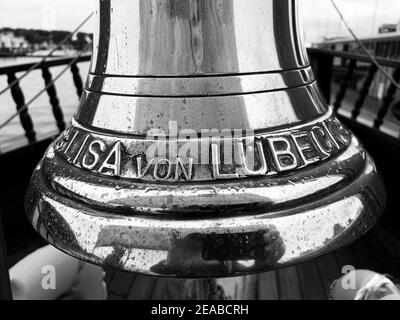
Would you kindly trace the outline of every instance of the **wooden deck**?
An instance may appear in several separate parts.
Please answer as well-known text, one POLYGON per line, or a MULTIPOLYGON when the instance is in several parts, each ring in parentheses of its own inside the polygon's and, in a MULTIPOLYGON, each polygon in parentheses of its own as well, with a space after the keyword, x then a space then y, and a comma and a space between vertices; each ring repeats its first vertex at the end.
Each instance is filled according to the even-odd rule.
MULTIPOLYGON (((351 245, 311 261, 291 267, 270 272, 246 277, 245 281, 240 281, 236 278, 217 280, 217 283, 223 287, 229 299, 286 300, 290 299, 303 300, 323 300, 328 299, 330 283, 342 275, 342 266, 351 265, 358 269, 369 269, 380 273, 389 274, 400 279, 400 242, 378 226, 351 245), (246 284, 240 287, 238 282, 246 284)), ((116 271, 108 270, 106 274, 106 280, 108 287, 109 299, 126 300, 142 300, 149 299, 154 300, 187 299, 195 298, 206 299, 215 299, 222 298, 214 280, 190 280, 190 288, 194 287, 196 292, 187 292, 187 281, 179 280, 150 277, 116 271)))

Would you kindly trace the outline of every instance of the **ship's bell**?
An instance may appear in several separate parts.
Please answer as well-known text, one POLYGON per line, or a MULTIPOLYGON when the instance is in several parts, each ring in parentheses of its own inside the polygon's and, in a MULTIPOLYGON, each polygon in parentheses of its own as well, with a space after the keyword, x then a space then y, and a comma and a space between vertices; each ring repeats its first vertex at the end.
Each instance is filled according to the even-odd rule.
POLYGON ((304 261, 335 249, 359 237, 372 226, 385 207, 385 191, 372 159, 349 130, 343 126, 322 97, 303 47, 294 0, 102 0, 97 3, 93 55, 89 74, 79 108, 67 129, 52 143, 33 175, 26 201, 27 214, 35 229, 49 242, 64 252, 87 261, 139 273, 176 277, 221 277, 264 271, 304 261))

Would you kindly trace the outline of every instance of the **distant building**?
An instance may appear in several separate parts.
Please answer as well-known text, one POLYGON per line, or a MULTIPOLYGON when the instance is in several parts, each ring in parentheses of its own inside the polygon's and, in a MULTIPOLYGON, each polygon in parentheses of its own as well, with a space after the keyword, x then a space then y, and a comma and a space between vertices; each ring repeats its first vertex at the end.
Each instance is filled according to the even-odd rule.
POLYGON ((4 56, 23 55, 28 51, 30 46, 29 44, 24 37, 18 36, 15 35, 14 32, 10 31, 0 30, 0 56, 4 56))
POLYGON ((3 48, 11 49, 11 50, 24 48, 28 48, 29 44, 24 37, 16 36, 15 36, 14 32, 8 31, 4 31, 0 30, 0 47, 3 48))

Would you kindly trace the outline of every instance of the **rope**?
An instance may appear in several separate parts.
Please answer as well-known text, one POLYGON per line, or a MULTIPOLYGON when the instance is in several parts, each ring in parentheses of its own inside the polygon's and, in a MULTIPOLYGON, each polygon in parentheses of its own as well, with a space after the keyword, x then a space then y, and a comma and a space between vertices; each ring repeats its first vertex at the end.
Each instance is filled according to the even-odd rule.
POLYGON ((60 42, 49 52, 47 56, 43 57, 40 61, 31 66, 30 68, 26 70, 24 74, 15 80, 10 83, 7 87, 0 91, 0 95, 4 94, 4 93, 10 89, 21 80, 27 76, 31 71, 35 69, 49 58, 59 47, 70 39, 93 15, 93 11, 89 16, 84 19, 73 31, 60 42))
MULTIPOLYGON (((14 114, 11 116, 6 120, 0 124, 0 130, 6 126, 8 124, 15 118, 27 109, 29 106, 31 104, 43 93, 57 81, 74 63, 83 55, 84 51, 82 51, 73 59, 72 59, 66 67, 52 79, 52 81, 41 90, 22 107, 14 114)), ((84 49, 89 49, 90 45, 89 43, 84 49)))
POLYGON ((357 36, 350 26, 349 25, 345 20, 343 15, 335 2, 335 0, 330 0, 345 26, 357 43, 371 60, 373 64, 375 64, 378 69, 382 72, 397 89, 400 89, 400 83, 396 82, 394 78, 385 70, 383 66, 381 66, 374 55, 372 55, 363 43, 357 36))

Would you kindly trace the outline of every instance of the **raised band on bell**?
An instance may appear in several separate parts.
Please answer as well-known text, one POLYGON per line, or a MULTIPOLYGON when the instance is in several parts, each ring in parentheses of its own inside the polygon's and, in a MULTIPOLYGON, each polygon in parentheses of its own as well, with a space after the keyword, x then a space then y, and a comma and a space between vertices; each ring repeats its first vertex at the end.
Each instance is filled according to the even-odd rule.
POLYGON ((150 140, 125 137, 109 139, 104 136, 86 130, 77 124, 66 131, 65 135, 60 137, 56 144, 56 150, 57 154, 73 165, 102 174, 132 179, 151 180, 200 180, 227 179, 251 176, 269 175, 291 170, 299 169, 325 159, 339 152, 350 143, 350 133, 335 119, 331 117, 299 126, 294 130, 260 134, 242 138, 235 134, 229 139, 224 131, 223 139, 216 130, 212 130, 213 134, 212 138, 208 135, 193 139, 172 139, 168 134, 168 139, 159 140, 154 137, 150 140), (168 174, 159 175, 158 169, 165 169, 168 174), (249 169, 250 152, 253 165, 252 169, 249 169), (184 167, 185 162, 189 167, 190 175, 184 167), (203 166, 203 171, 197 172, 198 166, 203 166), (183 176, 176 173, 183 168, 183 176), (206 175, 204 170, 208 170, 210 174, 206 175), (256 162, 260 168, 254 168, 256 162), (169 144, 176 144, 172 149, 169 144), (149 148, 154 153, 149 155, 149 148), (225 175, 220 172, 230 172, 225 175))
POLYGON ((373 225, 383 211, 386 202, 384 186, 371 158, 350 131, 341 124, 320 93, 302 44, 294 0, 202 0, 140 0, 136 1, 100 0, 96 12, 98 21, 91 67, 79 108, 69 126, 50 146, 33 175, 26 203, 26 212, 37 231, 58 249, 83 260, 143 274, 177 277, 223 277, 270 270, 309 259, 333 250, 359 237, 373 225))

